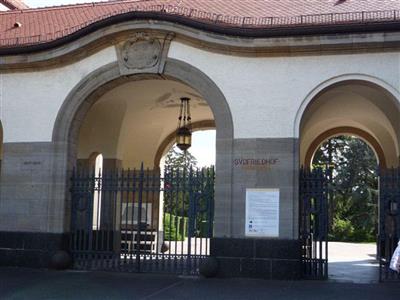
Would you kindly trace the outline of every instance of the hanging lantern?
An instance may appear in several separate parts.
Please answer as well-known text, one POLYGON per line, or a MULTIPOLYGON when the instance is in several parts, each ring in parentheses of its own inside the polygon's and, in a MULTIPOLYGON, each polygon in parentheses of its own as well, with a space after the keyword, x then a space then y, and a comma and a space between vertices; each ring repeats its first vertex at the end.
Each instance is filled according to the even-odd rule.
POLYGON ((178 128, 176 132, 176 141, 177 147, 183 151, 184 151, 188 150, 191 146, 191 141, 192 137, 191 126, 190 103, 189 105, 190 98, 185 97, 181 98, 180 112, 178 120, 178 128))

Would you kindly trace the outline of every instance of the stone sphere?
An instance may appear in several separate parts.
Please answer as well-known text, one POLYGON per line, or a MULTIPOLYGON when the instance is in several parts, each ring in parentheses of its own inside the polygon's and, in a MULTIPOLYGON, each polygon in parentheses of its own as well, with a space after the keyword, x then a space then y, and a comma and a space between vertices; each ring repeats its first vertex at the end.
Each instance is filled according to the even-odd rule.
POLYGON ((65 251, 59 250, 61 251, 57 251, 51 258, 51 260, 50 264, 51 268, 58 270, 64 270, 69 268, 72 264, 72 259, 69 253, 65 251))
POLYGON ((209 257, 201 262, 199 269, 201 275, 207 278, 211 278, 216 276, 218 272, 218 260, 214 257, 209 257))
POLYGON ((165 243, 163 243, 161 247, 161 252, 164 253, 168 251, 169 250, 169 246, 165 243))

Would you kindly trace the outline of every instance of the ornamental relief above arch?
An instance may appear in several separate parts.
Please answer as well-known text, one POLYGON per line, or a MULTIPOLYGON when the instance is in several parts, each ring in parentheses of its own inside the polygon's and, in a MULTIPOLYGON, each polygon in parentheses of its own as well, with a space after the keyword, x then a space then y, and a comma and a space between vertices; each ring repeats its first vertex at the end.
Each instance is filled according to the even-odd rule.
POLYGON ((121 75, 130 75, 144 73, 153 73, 162 74, 164 69, 171 41, 172 41, 175 35, 172 33, 168 33, 163 36, 159 34, 158 35, 145 32, 136 32, 126 40, 116 45, 118 64, 120 69, 121 75))

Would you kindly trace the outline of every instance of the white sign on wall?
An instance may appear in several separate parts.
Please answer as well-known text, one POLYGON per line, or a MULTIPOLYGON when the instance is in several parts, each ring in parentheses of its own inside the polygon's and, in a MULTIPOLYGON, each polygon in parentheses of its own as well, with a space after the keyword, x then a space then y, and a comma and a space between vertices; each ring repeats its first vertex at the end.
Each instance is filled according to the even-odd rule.
POLYGON ((280 193, 279 189, 246 189, 246 225, 245 232, 246 236, 261 237, 279 237, 279 197, 280 193))

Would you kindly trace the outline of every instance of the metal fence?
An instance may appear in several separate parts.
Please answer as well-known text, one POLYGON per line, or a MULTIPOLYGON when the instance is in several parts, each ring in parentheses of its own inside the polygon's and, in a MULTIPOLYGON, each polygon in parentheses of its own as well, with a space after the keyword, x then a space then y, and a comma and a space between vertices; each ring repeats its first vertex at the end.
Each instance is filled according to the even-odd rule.
POLYGON ((308 170, 303 168, 300 172, 300 178, 299 182, 300 188, 300 239, 302 242, 302 265, 304 278, 309 279, 328 279, 328 179, 327 175, 323 170, 319 169, 308 170))
POLYGON ((390 270, 389 266, 391 258, 400 238, 400 168, 395 169, 380 170, 380 205, 379 210, 380 217, 378 243, 378 253, 380 269, 380 281, 400 281, 400 274, 390 270))
POLYGON ((118 170, 96 174, 79 171, 75 171, 72 177, 72 224, 70 246, 75 269, 113 270, 135 272, 170 272, 184 274, 197 274, 201 260, 209 255, 211 238, 213 233, 214 169, 180 169, 166 168, 161 177, 160 171, 146 170, 142 166, 140 170, 118 170))
MULTIPOLYGON (((303 246, 302 261, 304 277, 310 279, 328 279, 328 212, 329 192, 329 187, 328 183, 330 174, 320 169, 308 170, 302 169, 300 173, 300 236, 303 246)), ((377 245, 378 251, 379 269, 380 267, 379 278, 380 282, 396 281, 400 281, 400 274, 394 271, 390 270, 389 266, 392 256, 400 238, 400 168, 395 169, 384 169, 380 170, 379 203, 379 229, 377 245)))

